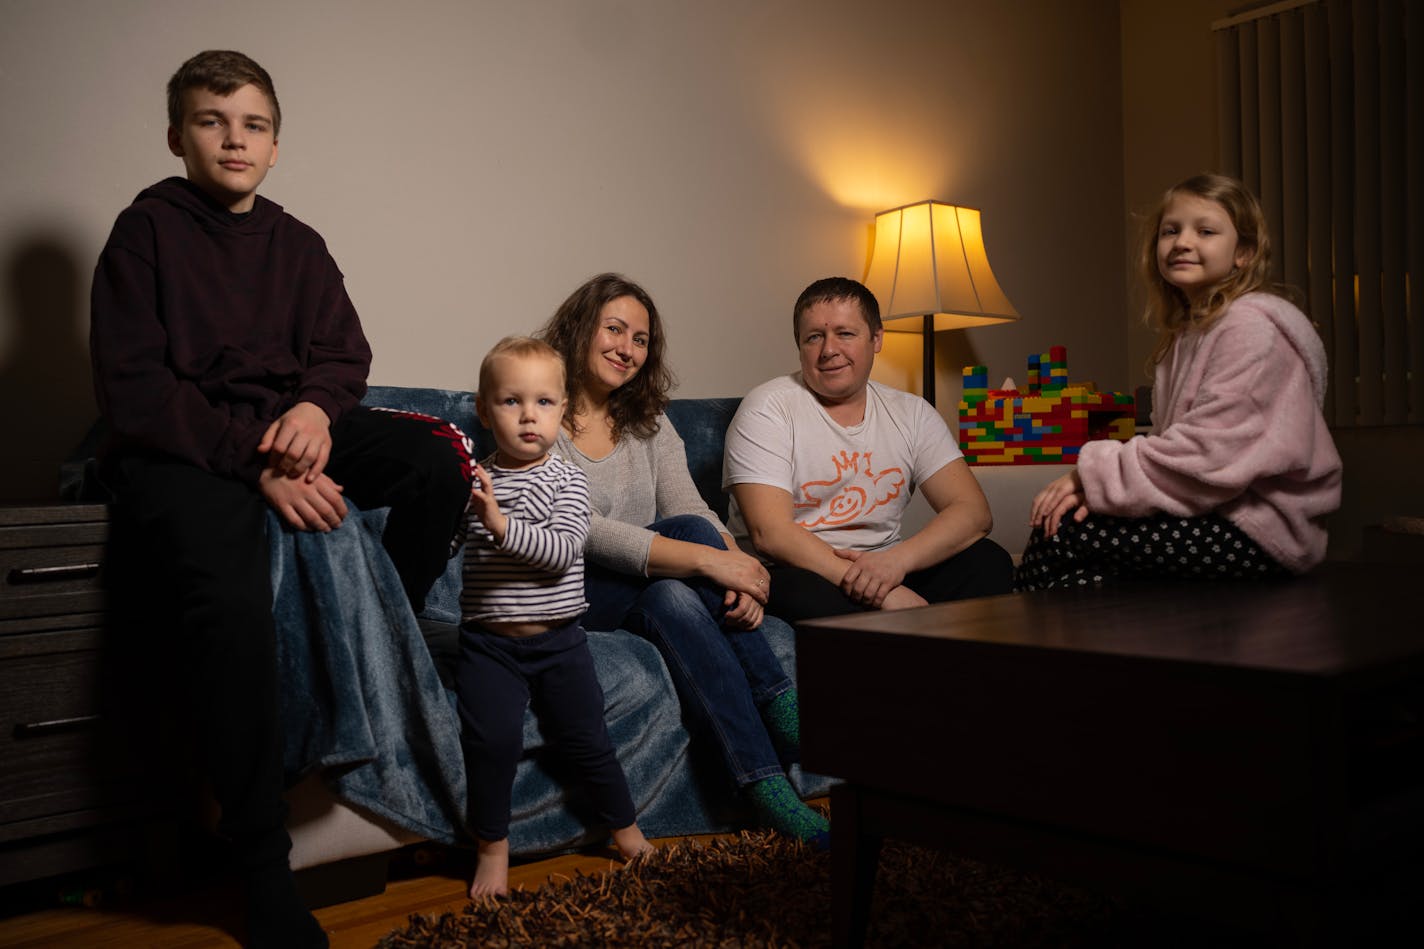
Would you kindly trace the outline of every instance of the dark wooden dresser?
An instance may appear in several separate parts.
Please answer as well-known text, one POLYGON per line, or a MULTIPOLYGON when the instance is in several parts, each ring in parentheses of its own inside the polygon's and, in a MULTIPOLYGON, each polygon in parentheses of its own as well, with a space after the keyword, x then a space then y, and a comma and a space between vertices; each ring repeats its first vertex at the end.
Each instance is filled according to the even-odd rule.
POLYGON ((0 886, 132 857, 143 820, 158 804, 145 789, 153 784, 134 749, 134 722, 124 714, 124 665, 112 652, 114 644, 106 634, 104 580, 105 543, 108 530, 106 507, 99 505, 59 504, 27 507, 0 507, 0 716, 0 886))

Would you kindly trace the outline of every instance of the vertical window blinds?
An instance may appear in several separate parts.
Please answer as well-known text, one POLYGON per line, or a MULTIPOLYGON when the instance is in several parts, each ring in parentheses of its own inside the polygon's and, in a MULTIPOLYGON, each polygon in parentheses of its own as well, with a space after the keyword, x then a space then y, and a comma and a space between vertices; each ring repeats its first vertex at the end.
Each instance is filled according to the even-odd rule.
POLYGON ((1242 178, 1261 198, 1269 221, 1278 278, 1307 293, 1309 314, 1319 326, 1332 365, 1326 417, 1336 426, 1424 423, 1424 294, 1416 283, 1424 272, 1424 3, 1411 0, 1299 0, 1278 3, 1214 24, 1219 105, 1221 171, 1242 178))

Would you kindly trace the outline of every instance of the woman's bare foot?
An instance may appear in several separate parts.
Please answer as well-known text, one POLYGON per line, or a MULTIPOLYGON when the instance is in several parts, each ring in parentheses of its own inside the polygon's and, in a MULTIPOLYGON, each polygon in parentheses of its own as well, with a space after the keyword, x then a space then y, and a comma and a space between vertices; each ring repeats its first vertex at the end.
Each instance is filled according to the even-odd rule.
POLYGON ((468 894, 470 899, 477 901, 492 897, 508 895, 509 842, 507 837, 497 841, 477 840, 477 864, 473 880, 468 894))
POLYGON ((620 855, 626 862, 641 854, 653 852, 656 848, 645 838, 639 826, 635 823, 625 827, 611 831, 611 836, 620 855))

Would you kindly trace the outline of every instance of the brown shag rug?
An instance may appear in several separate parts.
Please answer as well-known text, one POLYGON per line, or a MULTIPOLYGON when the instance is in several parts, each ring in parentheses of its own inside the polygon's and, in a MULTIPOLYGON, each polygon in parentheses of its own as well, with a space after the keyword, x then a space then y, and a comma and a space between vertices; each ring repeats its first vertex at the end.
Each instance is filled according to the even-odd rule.
MULTIPOLYGON (((830 856, 764 830, 701 845, 691 841, 664 848, 613 872, 551 882, 533 891, 516 890, 510 897, 434 917, 412 916, 408 926, 385 937, 377 949, 434 947, 818 947, 831 945, 830 856)), ((1049 881, 889 840, 882 851, 873 900, 867 945, 884 947, 1095 946, 1119 943, 1119 910, 1106 898, 1049 881)))

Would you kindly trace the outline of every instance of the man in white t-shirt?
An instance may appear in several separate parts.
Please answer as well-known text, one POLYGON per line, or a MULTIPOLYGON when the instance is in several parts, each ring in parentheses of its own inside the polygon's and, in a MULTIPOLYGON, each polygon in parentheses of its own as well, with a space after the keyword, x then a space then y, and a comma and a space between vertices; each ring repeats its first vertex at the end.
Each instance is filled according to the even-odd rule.
POLYGON ((849 278, 827 278, 811 284, 797 300, 793 319, 802 370, 756 387, 742 402, 727 432, 723 484, 732 494, 729 528, 769 563, 771 590, 766 612, 789 621, 873 609, 901 609, 933 602, 1010 592, 1012 558, 987 536, 993 524, 988 504, 944 420, 925 400, 868 379, 884 336, 877 301, 866 287, 849 278), (914 490, 922 490, 937 515, 913 536, 901 537, 901 519, 914 490))

